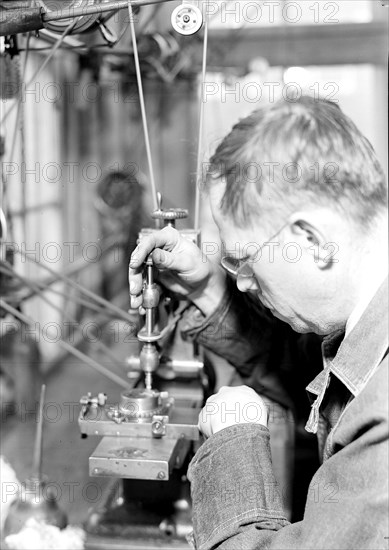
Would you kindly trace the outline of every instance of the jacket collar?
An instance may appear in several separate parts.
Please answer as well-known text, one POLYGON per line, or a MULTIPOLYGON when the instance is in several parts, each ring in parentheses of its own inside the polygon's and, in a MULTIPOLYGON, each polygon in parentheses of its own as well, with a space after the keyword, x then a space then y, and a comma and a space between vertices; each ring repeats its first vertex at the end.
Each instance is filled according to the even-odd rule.
POLYGON ((386 278, 370 302, 352 331, 344 339, 344 331, 338 331, 325 338, 322 346, 324 369, 319 374, 307 387, 307 391, 318 396, 313 406, 313 410, 307 424, 306 430, 316 432, 317 428, 318 410, 330 381, 330 375, 334 374, 349 390, 354 396, 358 395, 366 385, 387 352, 388 348, 388 279, 386 278))

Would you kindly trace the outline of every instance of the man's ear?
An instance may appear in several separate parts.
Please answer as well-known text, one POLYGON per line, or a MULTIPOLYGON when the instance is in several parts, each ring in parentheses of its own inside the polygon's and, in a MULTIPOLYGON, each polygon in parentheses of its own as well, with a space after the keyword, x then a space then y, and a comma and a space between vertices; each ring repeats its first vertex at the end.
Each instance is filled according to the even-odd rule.
POLYGON ((304 251, 312 256, 315 262, 320 269, 327 269, 331 264, 329 260, 330 253, 328 247, 328 239, 322 230, 312 221, 310 221, 298 215, 295 215, 289 219, 289 230, 293 237, 302 249, 304 251))

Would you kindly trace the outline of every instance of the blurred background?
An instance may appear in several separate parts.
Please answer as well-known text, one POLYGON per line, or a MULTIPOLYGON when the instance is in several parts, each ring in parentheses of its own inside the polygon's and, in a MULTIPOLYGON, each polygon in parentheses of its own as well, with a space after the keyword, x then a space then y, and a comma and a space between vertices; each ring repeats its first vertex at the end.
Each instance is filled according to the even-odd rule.
MULTIPOLYGON (((193 223, 199 106, 202 85, 205 100, 204 163, 219 141, 236 121, 264 103, 302 92, 335 100, 371 141, 383 166, 387 166, 387 49, 388 11, 379 0, 344 0, 336 2, 256 2, 240 1, 211 2, 207 77, 205 83, 201 83, 202 34, 181 37, 171 29, 170 14, 179 1, 142 7, 136 21, 152 151, 157 183, 167 205, 189 208, 188 227, 193 223)), ((37 79, 29 82, 52 48, 53 36, 18 34, 16 50, 10 62, 2 53, 2 119, 16 101, 16 92, 23 76, 24 85, 17 123, 15 107, 2 123, 3 155, 3 178, 6 182, 3 202, 9 221, 8 240, 55 269, 69 269, 80 283, 88 281, 88 287, 99 289, 110 268, 115 271, 122 253, 120 248, 111 263, 104 252, 108 234, 122 237, 129 228, 114 219, 116 206, 109 212, 98 207, 99 185, 106 176, 115 172, 124 172, 135 177, 142 188, 145 214, 152 210, 139 105, 127 12, 121 9, 107 22, 110 32, 123 37, 112 47, 107 47, 99 31, 71 36, 51 58, 37 79), (107 222, 117 226, 108 229, 107 222)), ((20 272, 29 277, 43 277, 43 272, 37 265, 17 255, 14 259, 20 272)), ((47 318, 48 306, 33 297, 24 306, 39 322, 47 318)), ((50 359, 57 352, 56 347, 42 341, 44 359, 50 359)), ((56 297, 55 302, 64 313, 73 307, 65 298, 56 297)), ((124 278, 109 294, 123 292, 124 278)), ((50 319, 60 322, 60 313, 50 311, 50 319)), ((208 223, 208 211, 203 207, 203 224, 208 223)), ((132 190, 124 199, 131 202, 136 190, 132 190)))
MULTIPOLYGON (((111 370, 123 375, 120 365, 129 352, 128 339, 134 333, 128 319, 107 310, 103 302, 93 304, 89 298, 80 298, 79 284, 124 312, 128 311, 127 263, 141 228, 151 224, 150 213, 154 210, 127 9, 113 12, 103 21, 78 20, 77 27, 58 43, 70 20, 52 21, 37 32, 3 33, 0 46, 1 194, 2 221, 1 264, 0 279, 5 300, 37 323, 20 337, 21 325, 8 313, 1 311, 0 388, 3 420, 8 420, 7 403, 15 401, 35 404, 41 379, 51 377, 48 399, 78 399, 85 390, 101 391, 101 380, 94 372, 68 356, 58 342, 62 339, 100 360, 111 370), (71 378, 73 387, 65 386, 71 378), (115 354, 108 352, 115 345, 115 354)), ((291 101, 303 93, 336 101, 372 143, 387 172, 388 129, 387 94, 388 9, 386 0, 288 1, 210 0, 207 7, 209 22, 208 57, 205 82, 201 75, 204 31, 185 37, 172 30, 171 13, 181 2, 161 2, 135 9, 135 22, 156 184, 166 207, 188 208, 190 217, 183 223, 190 228, 194 222, 197 171, 200 105, 204 108, 201 160, 204 166, 218 143, 239 118, 282 97, 291 101)), ((48 427, 46 470, 59 481, 87 474, 87 456, 93 447, 85 444, 81 456, 75 419, 70 433, 69 418, 64 415, 48 427)), ((5 451, 21 479, 29 473, 33 428, 13 424, 7 434, 5 451)), ((205 201, 201 205, 200 226, 203 240, 219 239, 205 201)), ((74 0, 38 1, 48 11, 75 4, 74 0)), ((71 506, 71 519, 76 521, 81 509, 81 498, 71 506)), ((0 15, 19 2, 0 0, 0 15)), ((110 381, 108 388, 118 388, 110 381)))

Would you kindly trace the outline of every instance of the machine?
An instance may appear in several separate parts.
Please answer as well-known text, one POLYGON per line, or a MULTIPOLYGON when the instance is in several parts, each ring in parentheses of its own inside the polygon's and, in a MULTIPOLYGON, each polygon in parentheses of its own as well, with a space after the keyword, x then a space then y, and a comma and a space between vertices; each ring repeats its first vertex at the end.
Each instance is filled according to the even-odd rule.
MULTIPOLYGON (((102 507, 91 514, 87 527, 89 534, 87 548, 184 548, 188 546, 185 537, 191 532, 191 511, 189 485, 186 476, 186 469, 199 441, 198 414, 211 388, 210 377, 205 370, 203 357, 194 344, 183 342, 179 332, 179 321, 188 304, 164 293, 155 279, 156 273, 150 256, 145 263, 142 308, 145 323, 137 335, 140 348, 139 354, 128 358, 129 376, 134 382, 112 403, 103 392, 93 397, 90 393, 82 397, 79 425, 82 436, 101 436, 101 440, 89 459, 89 472, 91 476, 108 476, 114 480, 102 507)), ((162 210, 160 194, 159 205, 153 216, 157 223, 174 226, 176 221, 187 216, 187 211, 176 209, 162 210)), ((199 244, 200 232, 193 230, 182 230, 183 235, 199 244)), ((155 229, 143 229, 140 235, 140 239, 155 229)))

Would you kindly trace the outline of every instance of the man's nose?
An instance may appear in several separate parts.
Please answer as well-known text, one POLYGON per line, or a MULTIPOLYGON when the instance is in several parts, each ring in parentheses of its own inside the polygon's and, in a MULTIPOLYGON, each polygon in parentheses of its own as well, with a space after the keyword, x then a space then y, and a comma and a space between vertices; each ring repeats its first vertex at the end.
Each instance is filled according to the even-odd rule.
POLYGON ((242 292, 246 292, 254 290, 258 290, 259 286, 254 276, 246 276, 238 275, 236 284, 237 284, 238 289, 242 292))

